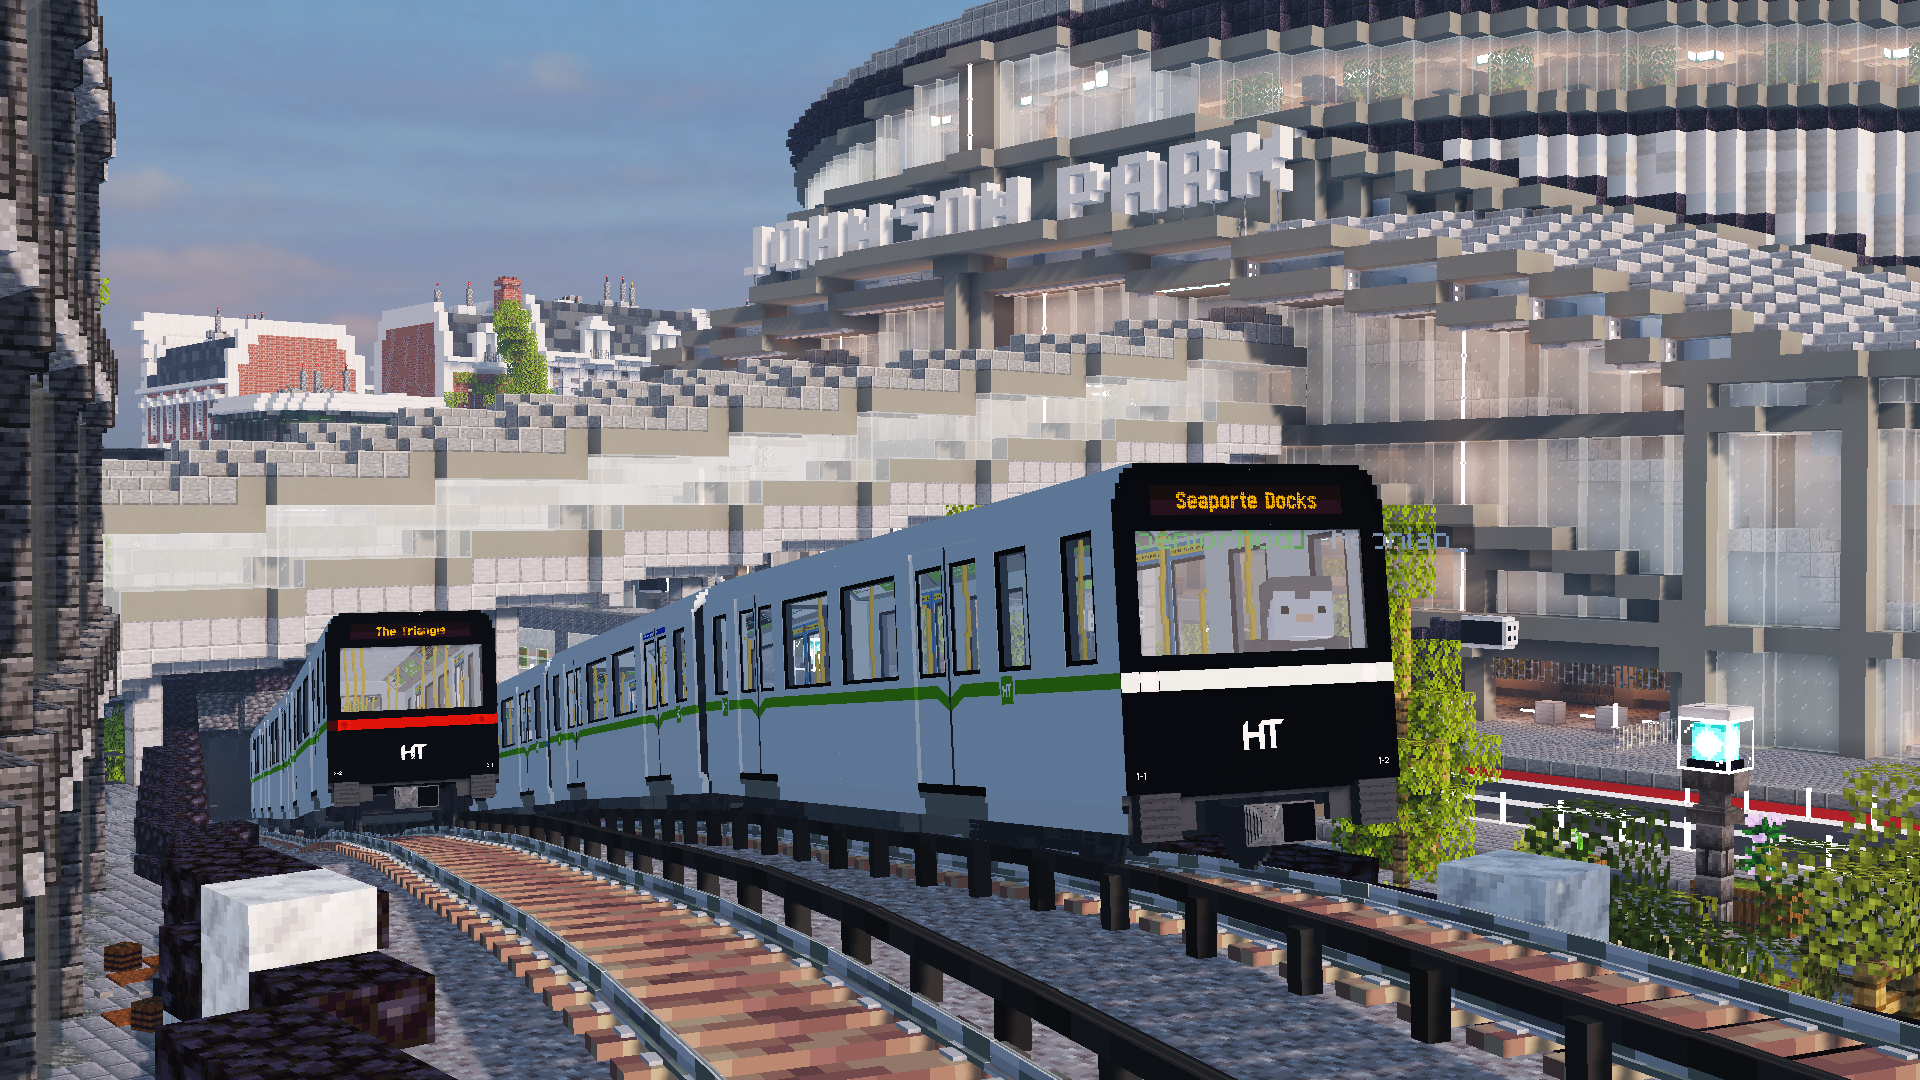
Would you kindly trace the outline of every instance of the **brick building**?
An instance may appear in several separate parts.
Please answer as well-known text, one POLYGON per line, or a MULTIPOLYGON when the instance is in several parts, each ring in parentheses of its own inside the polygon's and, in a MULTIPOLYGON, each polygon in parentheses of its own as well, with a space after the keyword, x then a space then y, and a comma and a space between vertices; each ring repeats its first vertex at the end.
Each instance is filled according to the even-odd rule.
POLYGON ((289 393, 366 393, 365 361, 356 351, 354 339, 342 325, 214 316, 144 313, 132 328, 141 333, 145 376, 141 402, 142 433, 145 445, 159 445, 176 441, 222 437, 216 403, 241 396, 289 393))
POLYGON ((575 390, 590 381, 634 376, 649 365, 678 363, 684 337, 711 327, 705 309, 678 311, 643 308, 631 302, 632 290, 623 284, 616 300, 610 279, 601 303, 588 303, 575 294, 544 302, 524 291, 518 277, 502 276, 495 279, 491 303, 448 304, 440 300, 384 311, 378 325, 380 344, 375 381, 385 393, 435 398, 456 389, 455 375, 470 372, 498 346, 491 315, 499 303, 518 302, 529 312, 531 327, 547 357, 550 379, 557 389, 575 390))

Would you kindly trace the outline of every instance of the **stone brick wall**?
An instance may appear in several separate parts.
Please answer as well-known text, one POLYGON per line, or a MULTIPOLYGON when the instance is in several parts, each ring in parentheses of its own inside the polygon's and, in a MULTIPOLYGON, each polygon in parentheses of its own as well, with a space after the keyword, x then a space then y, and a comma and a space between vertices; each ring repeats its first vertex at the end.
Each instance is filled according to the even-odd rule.
POLYGON ((381 346, 380 390, 384 393, 432 397, 435 391, 434 323, 423 323, 388 330, 381 346))
POLYGON ((303 388, 310 390, 357 391, 355 380, 345 352, 333 340, 262 334, 248 350, 247 362, 239 365, 237 394, 270 393, 303 388))

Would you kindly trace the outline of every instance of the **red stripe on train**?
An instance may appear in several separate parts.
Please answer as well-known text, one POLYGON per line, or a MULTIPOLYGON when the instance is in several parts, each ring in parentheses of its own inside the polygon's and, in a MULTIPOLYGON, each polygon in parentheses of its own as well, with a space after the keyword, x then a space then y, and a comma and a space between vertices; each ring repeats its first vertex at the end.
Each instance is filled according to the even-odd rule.
POLYGON ((491 725, 497 721, 496 714, 489 712, 394 717, 340 718, 333 721, 334 730, 343 731, 479 725, 491 725))

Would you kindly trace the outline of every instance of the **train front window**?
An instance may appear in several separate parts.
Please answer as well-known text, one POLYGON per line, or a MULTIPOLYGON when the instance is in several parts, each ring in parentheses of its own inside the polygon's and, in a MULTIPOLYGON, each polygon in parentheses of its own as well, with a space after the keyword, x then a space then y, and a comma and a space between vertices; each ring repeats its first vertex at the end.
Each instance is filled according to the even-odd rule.
POLYGON ((1179 530, 1135 533, 1140 644, 1142 657, 1355 649, 1367 645, 1358 530, 1179 530))
POLYGON ((479 686, 481 645, 459 645, 420 645, 341 649, 340 656, 339 706, 343 713, 417 710, 483 706, 484 698, 479 686))

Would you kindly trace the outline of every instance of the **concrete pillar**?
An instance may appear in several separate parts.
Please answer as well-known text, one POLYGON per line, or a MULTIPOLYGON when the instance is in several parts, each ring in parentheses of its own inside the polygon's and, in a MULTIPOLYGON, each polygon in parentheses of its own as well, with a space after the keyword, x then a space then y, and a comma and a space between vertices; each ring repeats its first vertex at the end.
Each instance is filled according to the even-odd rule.
POLYGON ((1713 903, 1719 920, 1731 920, 1737 862, 1736 850, 1746 815, 1739 796, 1748 790, 1751 773, 1725 774, 1691 772, 1684 775, 1684 781, 1697 786, 1700 795, 1699 804, 1687 813, 1688 818, 1695 826, 1696 875, 1693 881, 1694 894, 1713 903))
POLYGON ((1482 723, 1490 723, 1496 719, 1496 689, 1493 671, 1493 664, 1496 657, 1483 650, 1462 649, 1462 688, 1476 695, 1476 717, 1482 723))
POLYGON ((161 745, 163 738, 164 716, 164 695, 161 678, 157 677, 126 680, 123 695, 127 700, 124 722, 125 770, 128 783, 138 785, 144 749, 161 745))

